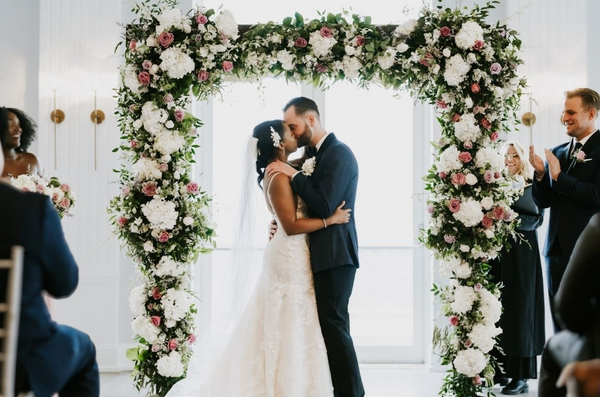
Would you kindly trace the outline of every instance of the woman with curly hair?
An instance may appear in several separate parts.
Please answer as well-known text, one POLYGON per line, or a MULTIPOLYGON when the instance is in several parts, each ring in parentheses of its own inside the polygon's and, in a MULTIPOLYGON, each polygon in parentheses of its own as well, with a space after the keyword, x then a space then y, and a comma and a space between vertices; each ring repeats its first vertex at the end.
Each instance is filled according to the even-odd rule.
POLYGON ((19 109, 0 107, 0 139, 4 156, 4 170, 1 177, 11 176, 16 177, 23 174, 30 173, 40 173, 41 169, 38 158, 33 154, 26 151, 35 138, 37 125, 32 118, 19 109))

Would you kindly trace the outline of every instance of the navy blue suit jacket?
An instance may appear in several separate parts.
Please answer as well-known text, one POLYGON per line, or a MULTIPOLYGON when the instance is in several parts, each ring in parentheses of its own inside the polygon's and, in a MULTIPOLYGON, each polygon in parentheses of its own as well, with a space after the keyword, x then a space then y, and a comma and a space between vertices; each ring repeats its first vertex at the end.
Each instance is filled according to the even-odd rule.
POLYGON ((46 291, 55 298, 67 297, 74 292, 78 283, 78 267, 65 239, 58 215, 47 196, 35 193, 21 192, 6 184, 0 182, 0 251, 5 257, 13 244, 23 246, 25 251, 23 273, 23 280, 17 364, 21 371, 25 372, 30 385, 36 396, 49 396, 63 387, 74 370, 73 366, 78 363, 78 352, 82 350, 78 339, 73 337, 74 329, 59 325, 52 320, 41 292, 46 291))
POLYGON ((359 172, 357 162, 352 152, 348 146, 341 142, 331 133, 326 138, 316 155, 316 166, 310 178, 299 172, 292 180, 293 189, 307 204, 310 216, 321 218, 326 218, 332 215, 337 207, 342 201, 346 202, 344 208, 352 208, 350 220, 347 224, 335 225, 313 232, 309 234, 311 261, 313 272, 318 272, 346 265, 353 265, 359 268, 358 247, 358 241, 355 220, 355 204, 359 172))
POLYGON ((557 249, 566 255, 570 256, 577 240, 593 215, 600 211, 600 131, 596 131, 588 140, 581 149, 589 160, 583 163, 575 161, 569 157, 571 146, 570 142, 555 147, 551 150, 561 163, 561 171, 556 181, 551 181, 547 163, 545 174, 541 181, 533 180, 533 196, 537 205, 542 208, 550 208, 550 216, 544 255, 557 249))

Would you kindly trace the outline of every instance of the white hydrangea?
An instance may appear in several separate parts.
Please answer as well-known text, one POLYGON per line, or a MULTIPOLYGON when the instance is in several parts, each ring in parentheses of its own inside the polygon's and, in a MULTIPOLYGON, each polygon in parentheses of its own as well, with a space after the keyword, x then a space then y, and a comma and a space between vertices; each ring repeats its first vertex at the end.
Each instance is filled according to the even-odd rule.
POLYGON ((329 37, 323 37, 318 29, 317 31, 311 33, 309 37, 309 43, 312 47, 314 53, 316 57, 321 57, 329 55, 331 48, 338 42, 333 36, 329 37))
POLYGON ((161 302, 163 306, 165 318, 175 321, 178 321, 184 318, 189 312, 192 302, 191 295, 187 291, 170 288, 163 296, 161 302))
POLYGON ((470 277, 472 271, 470 266, 464 261, 459 258, 455 257, 450 257, 445 259, 441 263, 441 269, 440 273, 443 275, 449 275, 454 274, 458 278, 464 279, 470 277))
POLYGON ((290 53, 290 52, 286 50, 282 50, 277 53, 277 59, 281 64, 283 69, 286 70, 293 70, 295 65, 294 60, 295 62, 296 55, 290 53))
POLYGON ((143 315, 138 315, 132 322, 132 328, 133 332, 141 337, 149 343, 152 344, 156 343, 159 339, 160 329, 153 324, 150 318, 143 315))
POLYGON ((179 79, 194 71, 195 66, 194 62, 190 56, 178 48, 174 47, 170 47, 161 53, 160 58, 162 61, 159 66, 162 70, 166 71, 168 76, 175 79, 179 79))
POLYGON ((127 88, 128 88, 134 93, 138 95, 141 93, 144 93, 148 91, 148 88, 140 83, 138 79, 138 71, 134 65, 129 64, 122 70, 123 82, 127 88))
POLYGON ((163 130, 163 124, 167 121, 169 114, 167 110, 160 108, 152 101, 147 101, 142 107, 142 114, 141 119, 143 123, 145 130, 152 134, 155 134, 163 130))
POLYGON ((464 23, 459 31, 455 37, 455 41, 458 47, 464 50, 470 49, 474 45, 476 41, 483 41, 483 30, 481 26, 477 23, 473 21, 469 21, 464 23))
POLYGON ((136 163, 132 165, 132 172, 135 178, 140 181, 147 180, 156 180, 161 179, 162 173, 159 168, 160 166, 158 162, 149 158, 141 157, 136 163))
POLYGON ((156 19, 158 20, 159 24, 156 29, 156 34, 159 35, 163 32, 169 30, 172 26, 183 31, 189 32, 190 24, 189 19, 185 16, 181 10, 182 9, 174 8, 172 9, 165 9, 160 13, 156 15, 156 19))
POLYGON ((503 158, 497 150, 491 147, 483 147, 478 150, 475 156, 475 160, 474 160, 476 167, 484 168, 488 163, 493 171, 501 171, 504 167, 504 163, 503 158))
POLYGON ((484 324, 476 324, 473 328, 469 334, 468 333, 468 337, 475 346, 485 353, 491 351, 495 344, 495 342, 493 338, 501 333, 501 329, 496 327, 492 325, 491 326, 484 324))
POLYGON ((474 377, 480 373, 486 368, 487 362, 484 354, 481 350, 474 348, 459 351, 453 363, 459 373, 463 374, 469 377, 474 377))
POLYGON ((362 64, 360 62, 356 57, 344 56, 341 64, 341 68, 344 72, 347 78, 353 79, 358 78, 360 69, 362 68, 362 64))
POLYGON ((469 141, 474 142, 480 137, 480 129, 478 125, 474 115, 471 113, 467 113, 462 115, 459 121, 454 124, 456 137, 463 142, 469 141))
POLYGON ((142 212, 150 223, 150 229, 161 229, 168 230, 173 229, 177 222, 178 214, 175 207, 175 203, 171 201, 167 201, 159 197, 155 197, 149 202, 142 205, 142 212))
POLYGON ((185 139, 176 131, 171 131, 164 128, 161 132, 156 134, 154 142, 154 149, 161 153, 163 155, 169 155, 182 149, 185 144, 185 139))
POLYGON ((239 37, 238 30, 238 25, 232 13, 228 10, 223 10, 219 16, 215 20, 215 24, 219 32, 230 38, 234 40, 239 37))
POLYGON ((174 350, 169 353, 169 354, 162 357, 156 362, 157 370, 159 374, 165 377, 172 377, 177 378, 183 376, 184 372, 184 366, 182 361, 182 357, 180 353, 174 350))
POLYGON ((146 302, 147 298, 146 291, 146 285, 143 284, 139 286, 132 289, 130 293, 129 299, 129 303, 131 311, 136 315, 141 315, 146 313, 146 302))
POLYGON ((460 54, 456 54, 449 59, 446 64, 446 69, 444 72, 444 78, 448 85, 453 86, 459 86, 464 80, 471 67, 461 56, 460 54))
POLYGON ((451 308, 453 312, 458 314, 462 314, 466 313, 472 309, 473 304, 477 298, 477 294, 473 288, 471 287, 459 285, 456 288, 454 292, 453 301, 451 304, 451 308))
POLYGON ((469 198, 461 203, 460 210, 452 215, 454 218, 462 223, 467 227, 477 226, 483 219, 483 214, 481 204, 476 200, 472 198, 469 198))
POLYGON ((440 158, 437 167, 438 171, 448 173, 452 171, 461 169, 463 167, 463 163, 458 159, 460 152, 456 146, 452 145, 447 148, 440 154, 440 158))
POLYGON ((480 299, 480 310, 484 318, 484 323, 490 326, 492 326, 497 323, 500 319, 502 312, 502 307, 501 303, 498 298, 493 295, 489 290, 484 288, 479 291, 480 299))
POLYGON ((412 19, 402 24, 397 27, 396 28, 392 34, 395 38, 400 38, 408 36, 415 30, 418 25, 418 21, 414 19, 412 19))
POLYGON ((156 267, 155 275, 161 277, 167 276, 178 277, 182 275, 186 270, 186 266, 182 263, 174 261, 173 259, 167 256, 163 256, 156 267))
POLYGON ((378 57, 377 61, 380 66, 383 70, 386 70, 392 67, 394 64, 397 51, 393 48, 388 48, 383 54, 378 57))

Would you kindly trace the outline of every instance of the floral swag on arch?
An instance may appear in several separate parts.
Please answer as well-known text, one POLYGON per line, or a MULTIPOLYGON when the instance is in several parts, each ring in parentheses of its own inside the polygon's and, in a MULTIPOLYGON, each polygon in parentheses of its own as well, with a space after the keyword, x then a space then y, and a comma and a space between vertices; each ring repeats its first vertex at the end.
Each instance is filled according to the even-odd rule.
POLYGON ((510 207, 515 197, 496 146, 500 131, 510 131, 515 124, 523 82, 516 74, 520 44, 515 32, 502 25, 491 26, 484 21, 497 0, 471 10, 423 8, 418 19, 393 27, 372 26, 370 18, 346 14, 322 14, 320 19, 306 20, 298 13, 280 23, 256 24, 240 37, 235 20, 230 12, 199 8, 183 14, 172 0, 151 4, 145 0, 135 6, 136 20, 126 29, 122 86, 118 90, 118 114, 122 136, 121 150, 124 163, 118 172, 123 193, 113 198, 109 207, 116 232, 136 265, 142 284, 132 290, 129 303, 135 315, 132 325, 139 345, 127 353, 135 363, 134 380, 138 388, 150 388, 150 392, 162 397, 186 372, 195 338, 193 320, 196 311, 187 267, 202 253, 212 250, 215 232, 208 215, 210 199, 192 179, 191 172, 199 120, 185 111, 190 91, 201 100, 220 92, 223 79, 230 75, 253 80, 266 76, 284 76, 288 81, 307 82, 323 88, 339 80, 355 81, 365 87, 376 83, 395 90, 408 89, 416 99, 435 105, 442 133, 433 167, 425 177, 431 223, 419 239, 441 261, 440 270, 449 276, 449 284, 432 288, 442 302, 442 314, 450 319, 447 328, 435 330, 434 341, 444 364, 450 366, 440 395, 474 396, 482 391, 482 378, 493 378, 495 362, 489 354, 502 330, 494 326, 501 314, 499 286, 491 283, 486 262, 515 236, 516 218, 510 207))

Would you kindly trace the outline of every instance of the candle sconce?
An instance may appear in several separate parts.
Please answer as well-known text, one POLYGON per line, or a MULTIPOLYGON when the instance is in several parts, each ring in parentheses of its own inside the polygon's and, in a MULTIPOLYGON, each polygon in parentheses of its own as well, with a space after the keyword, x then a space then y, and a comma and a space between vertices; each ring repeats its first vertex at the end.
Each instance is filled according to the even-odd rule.
POLYGON ((94 124, 94 170, 97 170, 97 126, 102 123, 105 119, 105 113, 101 110, 97 109, 97 91, 94 91, 94 109, 89 117, 94 124))
POLYGON ((57 168, 57 125, 61 123, 65 120, 65 113, 61 110, 57 108, 57 101, 56 90, 53 90, 53 110, 51 113, 50 117, 54 125, 54 159, 55 171, 57 168))

